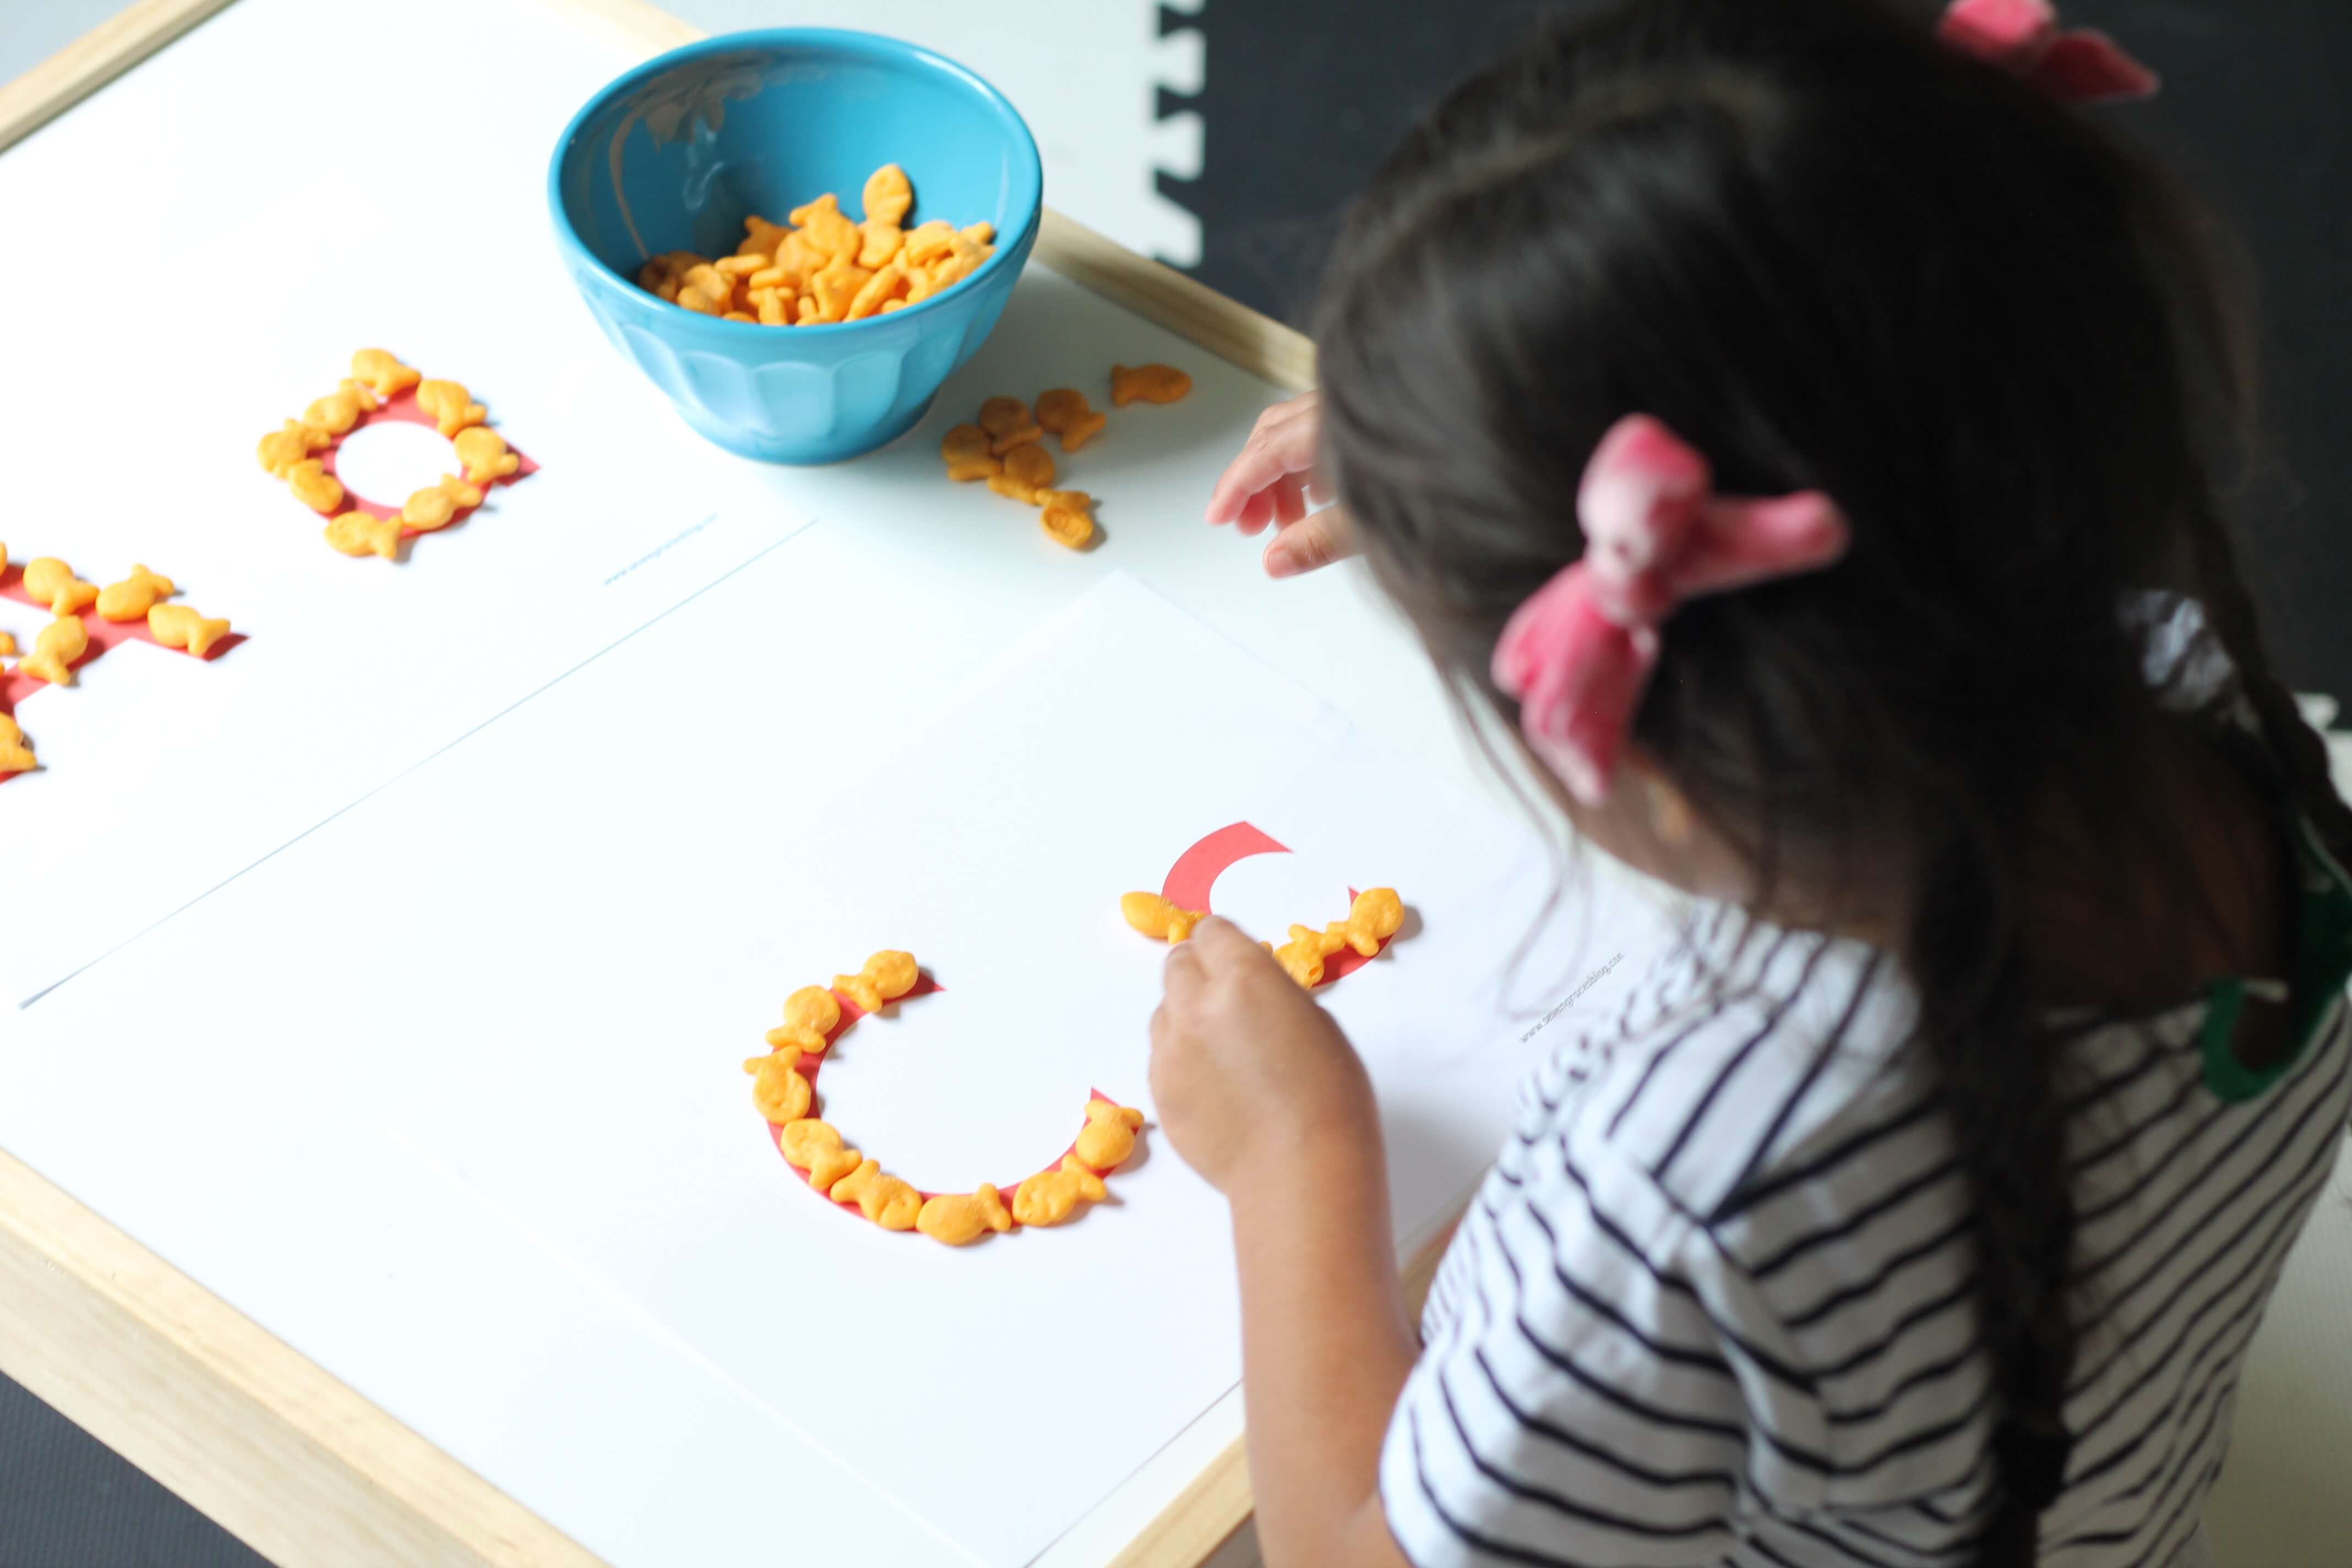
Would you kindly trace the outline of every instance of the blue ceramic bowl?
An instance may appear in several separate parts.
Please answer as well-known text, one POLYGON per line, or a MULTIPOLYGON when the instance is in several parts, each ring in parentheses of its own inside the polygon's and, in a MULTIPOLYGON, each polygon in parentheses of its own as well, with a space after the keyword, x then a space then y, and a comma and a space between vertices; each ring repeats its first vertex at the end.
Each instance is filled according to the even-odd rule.
POLYGON ((1003 96, 972 72, 929 50, 877 36, 826 29, 777 29, 725 35, 663 55, 606 86, 563 132, 550 169, 550 200, 565 267, 605 334, 661 388, 693 428, 728 450, 772 462, 813 464, 855 457, 887 443, 920 419, 943 380, 974 353, 994 325, 1036 238, 1042 205, 1042 167, 1032 132, 1003 96), (708 318, 665 302, 634 282, 644 261, 667 250, 733 254, 750 213, 776 220, 824 192, 838 193, 845 214, 861 217, 865 179, 887 162, 906 169, 916 196, 907 225, 943 216, 959 227, 987 219, 997 228, 996 253, 964 281, 923 302, 856 322, 786 329, 708 318))

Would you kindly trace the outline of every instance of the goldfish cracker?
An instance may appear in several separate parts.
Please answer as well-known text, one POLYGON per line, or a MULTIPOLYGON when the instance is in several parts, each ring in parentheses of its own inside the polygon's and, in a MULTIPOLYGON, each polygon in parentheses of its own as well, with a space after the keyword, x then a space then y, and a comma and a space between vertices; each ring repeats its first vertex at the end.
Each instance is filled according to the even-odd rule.
POLYGON ((100 595, 97 586, 78 579, 66 563, 58 558, 41 557, 26 563, 20 584, 28 597, 50 609, 55 616, 71 616, 96 601, 100 595))
POLYGON ((854 1172, 835 1183, 828 1194, 836 1201, 855 1202, 867 1219, 887 1230, 905 1231, 915 1227, 923 1202, 921 1194, 906 1181, 881 1173, 877 1162, 869 1158, 861 1163, 854 1172))
POLYGON ((941 437, 940 453, 951 480, 961 481, 990 478, 1002 472, 1003 464, 990 454, 990 437, 987 431, 976 425, 960 424, 950 428, 941 437))
POLYGON ((755 252, 748 255, 740 254, 719 258, 711 264, 714 270, 729 279, 747 278, 772 265, 771 258, 755 252))
POLYGON ((930 279, 935 292, 947 289, 961 281, 977 268, 986 258, 980 248, 959 233, 950 237, 950 253, 929 264, 930 279))
MULTIPOLYGON (((1005 475, 1029 487, 1033 491, 1043 492, 1051 487, 1056 471, 1054 460, 1042 446, 1033 442, 1014 447, 1003 453, 1005 475)), ((1042 504, 1042 493, 1027 498, 1034 504, 1042 504)))
POLYGON ((1114 365, 1112 372, 1112 402, 1118 407, 1139 400, 1166 405, 1180 400, 1191 391, 1192 380, 1187 373, 1167 364, 1150 363, 1136 367, 1114 365))
POLYGON ((865 1012, 874 1012, 912 990, 919 976, 919 968, 911 954, 895 950, 886 950, 871 954, 857 975, 835 975, 832 989, 856 1003, 865 1012))
POLYGON ((0 711, 0 774, 12 774, 33 770, 38 764, 33 750, 25 742, 23 732, 13 716, 0 711))
POLYGON ((873 315, 904 284, 905 270, 894 262, 886 265, 873 274, 858 291, 849 306, 846 319, 856 321, 873 315))
POLYGON ((1043 429, 1058 434, 1064 452, 1075 451, 1107 426, 1107 415, 1092 409, 1084 393, 1071 388, 1055 388, 1040 394, 1035 405, 1035 421, 1043 429))
POLYGON ((762 324, 775 326, 789 326, 793 324, 791 308, 784 303, 782 292, 775 289, 760 289, 751 291, 757 320, 762 324))
POLYGON ((340 437, 352 429, 363 413, 373 411, 381 405, 368 384, 347 377, 335 391, 308 405, 301 418, 301 424, 333 437, 340 437))
POLYGON ((1142 1110, 1097 1099, 1087 1106, 1088 1122, 1076 1138, 1075 1152, 1080 1161, 1096 1171, 1109 1172, 1123 1163, 1132 1152, 1145 1119, 1142 1110))
POLYGON ((1012 1227, 1013 1220, 997 1188, 984 1183, 971 1194, 940 1194, 924 1201, 917 1216, 916 1228, 928 1237, 950 1246, 965 1246, 986 1232, 1003 1233, 1012 1227))
POLYGON ((1173 943, 1186 941, 1207 912, 1182 909, 1159 894, 1139 891, 1124 894, 1120 900, 1120 912, 1130 927, 1145 935, 1173 943))
POLYGON ((400 517, 407 526, 422 531, 436 531, 452 521, 459 510, 478 505, 482 500, 481 490, 453 475, 445 474, 436 485, 414 492, 404 504, 400 517))
POLYGON ((792 225, 804 231, 823 215, 841 216, 836 194, 827 192, 803 205, 789 211, 788 217, 792 225))
POLYGON ((478 426, 461 430, 454 440, 455 454, 467 469, 466 479, 473 485, 485 485, 515 473, 520 466, 520 458, 509 451, 503 437, 488 428, 478 426))
POLYGON ((903 243, 904 233, 897 224, 870 217, 858 226, 861 237, 861 247, 856 259, 858 265, 870 268, 879 268, 897 258, 903 243))
POLYGON ((404 363, 390 352, 380 349, 367 348, 355 352, 351 362, 351 377, 366 384, 379 399, 388 399, 417 385, 421 379, 420 373, 404 363))
POLYGON ((780 246, 792 231, 789 226, 776 225, 757 215, 751 215, 742 220, 747 237, 738 247, 737 255, 741 256, 764 256, 772 261, 780 246))
POLYGON ((0 631, 0 657, 13 657, 17 651, 17 646, 14 636, 5 631, 0 631))
POLYGON ((1327 928, 1327 931, 1344 940, 1358 953, 1368 958, 1378 954, 1381 943, 1395 934, 1402 924, 1403 908, 1395 889, 1388 888, 1373 888, 1357 894, 1347 920, 1327 928))
POLYGON ((1326 958, 1345 945, 1344 939, 1327 931, 1320 932, 1296 923, 1289 928, 1289 940, 1278 947, 1271 943, 1265 944, 1286 973, 1303 987, 1311 989, 1322 983, 1326 958))
POLYGON ((820 1057, 827 1049, 829 1042, 824 1033, 788 1023, 770 1029, 764 1035, 765 1043, 772 1049, 790 1047, 798 1049, 807 1058, 820 1057))
POLYGON ((487 417, 487 408, 471 401, 466 386, 456 381, 427 379, 421 382, 416 390, 416 402, 420 410, 436 419, 440 435, 452 438, 463 428, 483 423, 487 417))
POLYGON ((142 619, 157 602, 171 597, 178 590, 170 579, 154 573, 142 564, 135 564, 130 576, 100 591, 95 601, 98 613, 108 621, 118 623, 142 619))
POLYGON ((853 264, 837 263, 815 274, 811 280, 812 292, 819 304, 822 321, 832 324, 845 321, 854 303, 872 275, 853 264))
POLYGON ((835 210, 817 212, 802 230, 802 248, 823 258, 826 266, 853 267, 865 244, 865 237, 856 224, 835 210))
POLYGON ((877 314, 885 314, 906 308, 908 301, 902 298, 886 300, 878 308, 877 314))
POLYGON ((841 1011, 837 999, 824 987, 812 985, 800 988, 786 998, 782 1009, 784 1024, 814 1032, 821 1037, 829 1036, 841 1021, 841 1011))
POLYGON ((1068 490, 1042 490, 1039 495, 1041 526, 1050 538, 1072 550, 1085 549, 1095 540, 1096 529, 1089 510, 1091 499, 1086 492, 1068 490))
POLYGON ((803 1053, 796 1048, 787 1047, 750 1066, 754 1066, 753 1099, 756 1107, 770 1123, 787 1124, 797 1121, 808 1113, 814 1092, 808 1079, 797 1069, 803 1053))
POLYGON ((791 1164, 808 1173, 810 1185, 820 1192, 828 1192, 837 1181, 859 1168, 863 1158, 856 1149, 845 1148, 839 1132, 828 1123, 813 1118, 804 1118, 783 1125, 780 1140, 781 1151, 791 1164))
POLYGON ((954 226, 943 220, 930 220, 906 233, 901 249, 902 259, 908 264, 918 267, 927 267, 935 260, 950 253, 955 231, 954 226))
POLYGON ((1016 447, 1039 441, 1043 435, 1025 403, 1015 397, 998 395, 983 400, 976 421, 991 437, 991 452, 1002 458, 1016 447))
POLYGON ((824 321, 823 311, 813 296, 802 295, 797 303, 797 321, 800 325, 822 324, 824 321))
POLYGON ((344 488, 335 477, 327 473, 321 461, 313 458, 293 465, 285 477, 290 492, 301 503, 322 514, 332 514, 345 499, 344 488))
POLYGON ((902 168, 894 163, 883 165, 868 176, 862 192, 863 209, 867 219, 877 220, 895 226, 900 224, 911 207, 913 197, 910 182, 902 168))
POLYGON ((206 656, 214 646, 232 630, 230 622, 223 618, 206 618, 191 606, 174 605, 157 605, 147 613, 150 635, 163 646, 184 648, 199 659, 206 656))
POLYGON ((751 324, 758 324, 759 319, 757 315, 750 311, 730 310, 721 315, 722 320, 751 324))
POLYGON ((65 613, 46 625, 36 638, 33 652, 20 660, 16 671, 36 677, 53 685, 70 686, 75 683, 71 666, 88 648, 88 630, 78 615, 65 613))
POLYGON ((1080 1200, 1101 1202, 1107 1195, 1107 1189, 1099 1177, 1073 1156, 1065 1156, 1058 1169, 1029 1176, 1017 1186, 1013 1205, 1013 1218, 1024 1226, 1050 1226, 1062 1223, 1071 1215, 1080 1200))
POLYGON ((991 246, 996 234, 992 223, 982 220, 963 227, 960 232, 964 238, 977 247, 991 246))
POLYGON ((355 557, 373 554, 390 561, 398 561, 404 526, 398 518, 381 520, 356 509, 331 518, 322 533, 331 547, 346 555, 355 557))
POLYGON ((257 447, 257 456, 261 466, 275 478, 286 479, 293 468, 317 450, 331 443, 331 437, 324 432, 289 418, 280 430, 263 437, 257 447))

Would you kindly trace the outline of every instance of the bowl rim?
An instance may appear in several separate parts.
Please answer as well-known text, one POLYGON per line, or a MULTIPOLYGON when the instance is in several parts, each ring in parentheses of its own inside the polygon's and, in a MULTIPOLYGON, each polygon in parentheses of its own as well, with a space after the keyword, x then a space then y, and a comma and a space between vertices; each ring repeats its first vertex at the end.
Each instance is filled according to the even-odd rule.
POLYGON ((699 57, 730 50, 825 48, 865 57, 880 55, 919 62, 963 82, 1017 132, 1016 152, 1024 153, 1035 193, 1019 233, 1008 240, 1001 234, 993 255, 956 285, 900 310, 849 321, 793 325, 780 342, 797 334, 833 334, 887 324, 904 325, 907 319, 948 303, 965 288, 1024 257, 1041 225, 1045 202, 1042 158, 1032 130, 1013 102, 988 79, 961 63, 924 46, 889 36, 854 29, 821 27, 749 29, 712 36, 656 56, 607 82, 583 104, 559 135, 550 162, 547 186, 551 212, 561 245, 582 258, 600 277, 656 307, 666 307, 695 321, 701 329, 724 329, 742 333, 775 334, 776 326, 703 316, 654 296, 606 264, 586 246, 566 211, 562 192, 564 161, 588 120, 615 99, 656 76, 699 57))

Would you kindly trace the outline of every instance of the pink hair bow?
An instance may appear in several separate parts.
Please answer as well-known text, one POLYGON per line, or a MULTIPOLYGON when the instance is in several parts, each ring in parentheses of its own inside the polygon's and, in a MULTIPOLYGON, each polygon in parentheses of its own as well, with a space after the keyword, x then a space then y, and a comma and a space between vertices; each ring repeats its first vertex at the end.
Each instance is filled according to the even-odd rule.
POLYGON ((2051 0, 1952 0, 1937 29, 1945 43, 2008 70, 2041 87, 2063 101, 2079 103, 2151 97, 2158 89, 2158 77, 2105 34, 2092 29, 2061 29, 2051 0))
POLYGON ((1682 602, 1822 567, 1840 558, 1849 542, 1846 522, 1838 506, 1820 490, 1769 499, 1717 496, 1706 459, 1654 417, 1633 414, 1616 422, 1595 448, 1580 482, 1577 505, 1587 544, 1584 557, 1559 573, 1510 616, 1495 651, 1491 670, 1497 687, 1521 702, 1521 726, 1531 746, 1580 802, 1592 805, 1605 801, 1624 740, 1659 650, 1658 628, 1682 602))

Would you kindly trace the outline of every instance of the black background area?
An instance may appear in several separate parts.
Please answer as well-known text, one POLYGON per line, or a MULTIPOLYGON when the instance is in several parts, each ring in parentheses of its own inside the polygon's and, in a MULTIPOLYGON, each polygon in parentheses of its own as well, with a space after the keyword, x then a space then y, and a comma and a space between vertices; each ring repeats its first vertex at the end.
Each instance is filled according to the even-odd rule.
MULTIPOLYGON (((2158 151, 2241 231, 2260 275, 2269 449, 2240 497, 2246 569, 2263 606, 2279 669, 2295 686, 2352 697, 2352 643, 2342 611, 2352 603, 2352 447, 2341 429, 2352 404, 2352 0, 2076 0, 2060 5, 2067 24, 2104 27, 2161 73, 2166 88, 2154 102, 2096 110, 2158 151)), ((1161 180, 1162 189, 1202 217, 1205 241, 1197 276, 1213 287, 1303 328, 1337 216, 1393 140, 1445 86, 1507 47, 1549 8, 1517 0, 1211 0, 1205 12, 1204 163, 1198 181, 1161 180)), ((1163 12, 1163 26, 1197 21, 1163 12)))

